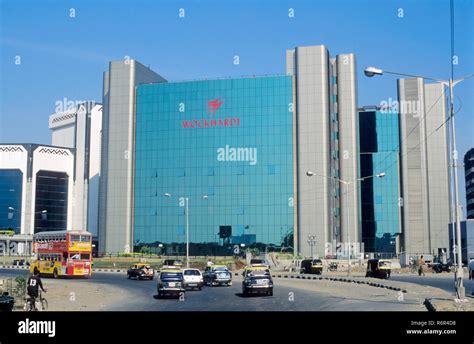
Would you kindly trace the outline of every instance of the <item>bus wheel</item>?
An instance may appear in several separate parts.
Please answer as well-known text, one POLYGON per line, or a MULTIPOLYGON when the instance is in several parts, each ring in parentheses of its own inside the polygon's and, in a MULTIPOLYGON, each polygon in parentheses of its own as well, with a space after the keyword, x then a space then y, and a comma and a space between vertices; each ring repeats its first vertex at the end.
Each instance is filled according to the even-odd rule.
POLYGON ((58 274, 57 269, 54 269, 53 274, 53 278, 56 278, 54 279, 58 278, 58 274))

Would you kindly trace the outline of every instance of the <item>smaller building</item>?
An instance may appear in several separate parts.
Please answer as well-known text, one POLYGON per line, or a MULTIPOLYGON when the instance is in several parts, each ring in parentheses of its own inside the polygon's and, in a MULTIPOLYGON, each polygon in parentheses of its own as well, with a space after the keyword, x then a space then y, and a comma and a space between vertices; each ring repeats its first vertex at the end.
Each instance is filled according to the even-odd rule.
POLYGON ((399 204, 400 192, 399 157, 399 118, 398 113, 389 109, 381 109, 374 106, 361 108, 358 112, 359 124, 359 144, 360 178, 371 176, 381 173, 385 173, 384 178, 368 178, 360 182, 362 242, 366 253, 373 253, 383 257, 395 256, 397 252, 397 244, 401 230, 401 210, 399 204))
POLYGON ((68 230, 72 229, 72 192, 74 181, 74 150, 62 147, 33 144, 0 144, 0 230, 12 231, 16 235, 30 235, 43 231, 49 231, 68 230))
POLYGON ((86 230, 96 236, 98 232, 98 215, 99 187, 101 160, 102 105, 98 104, 93 101, 88 101, 80 104, 66 111, 52 114, 49 118, 49 126, 52 136, 52 145, 64 147, 73 148, 75 152, 74 157, 74 187, 73 194, 74 204, 72 218, 73 225, 74 230, 86 230))
POLYGON ((467 219, 474 219, 474 148, 472 148, 465 154, 464 159, 465 179, 466 195, 466 215, 467 219))
MULTIPOLYGON (((466 264, 472 259, 474 259, 474 219, 468 219, 464 221, 461 221, 461 235, 462 257, 463 263, 466 264)), ((451 223, 449 226, 449 239, 451 251, 451 258, 452 256, 452 250, 455 243, 453 240, 453 227, 451 223)))

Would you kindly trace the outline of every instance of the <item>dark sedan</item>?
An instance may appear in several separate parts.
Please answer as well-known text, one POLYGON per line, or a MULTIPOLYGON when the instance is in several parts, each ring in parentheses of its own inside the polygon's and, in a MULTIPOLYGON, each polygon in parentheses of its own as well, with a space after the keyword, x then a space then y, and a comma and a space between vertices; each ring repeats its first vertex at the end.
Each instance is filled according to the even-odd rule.
POLYGON ((154 271, 152 267, 146 264, 142 264, 140 263, 132 266, 127 270, 127 276, 130 280, 130 278, 135 278, 139 280, 142 279, 147 279, 152 280, 154 277, 154 271))

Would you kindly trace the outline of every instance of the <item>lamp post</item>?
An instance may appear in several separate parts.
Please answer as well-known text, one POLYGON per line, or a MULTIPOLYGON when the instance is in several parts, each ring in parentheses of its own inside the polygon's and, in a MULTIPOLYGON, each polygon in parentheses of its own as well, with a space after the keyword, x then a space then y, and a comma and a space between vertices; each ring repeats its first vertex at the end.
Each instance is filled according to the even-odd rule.
POLYGON ((349 226, 349 205, 348 201, 349 185, 354 182, 362 181, 366 179, 373 178, 378 177, 376 178, 381 178, 385 177, 386 173, 382 172, 374 175, 358 178, 354 180, 349 181, 334 177, 322 175, 308 170, 306 174, 309 178, 315 175, 329 179, 335 180, 344 185, 346 189, 345 195, 345 199, 346 211, 345 209, 346 219, 347 239, 349 247, 348 258, 348 271, 347 275, 350 276, 351 272, 351 240, 349 226))
MULTIPOLYGON (((185 201, 185 209, 186 227, 186 231, 185 235, 186 239, 186 267, 190 268, 189 267, 189 210, 188 206, 190 197, 182 197, 185 201)), ((164 196, 166 197, 170 197, 173 196, 169 193, 165 193, 164 196)), ((202 199, 207 200, 208 196, 203 194, 202 199)))
MULTIPOLYGON (((25 246, 24 250, 25 256, 25 260, 27 259, 28 241, 28 234, 26 234, 26 227, 25 230, 25 234, 24 232, 25 238, 25 246)), ((42 218, 45 219, 46 219, 47 214, 47 210, 40 210, 42 211, 38 211, 34 212, 34 215, 38 214, 42 214, 42 218)), ((16 212, 20 213, 22 212, 18 210, 11 206, 8 206, 8 210, 12 212, 16 212)), ((21 227, 20 229, 20 234, 21 232, 21 227)), ((13 217, 12 218, 13 220, 13 217)))
POLYGON ((449 80, 445 80, 432 78, 418 75, 402 73, 384 70, 374 67, 368 67, 364 70, 364 74, 368 77, 372 77, 376 75, 390 74, 425 79, 439 83, 449 88, 449 118, 451 122, 451 136, 452 154, 450 154, 452 158, 453 177, 454 187, 454 220, 456 224, 456 249, 452 251, 457 251, 457 259, 458 263, 455 270, 455 286, 458 298, 463 300, 465 297, 465 290, 463 282, 462 249, 460 219, 460 210, 458 189, 457 158, 456 136, 454 114, 454 86, 465 80, 474 76, 474 73, 455 80, 454 81, 452 73, 449 80))
POLYGON ((313 247, 316 243, 316 237, 317 236, 309 234, 311 235, 308 235, 308 237, 307 242, 311 249, 311 259, 315 258, 314 257, 313 252, 313 247))

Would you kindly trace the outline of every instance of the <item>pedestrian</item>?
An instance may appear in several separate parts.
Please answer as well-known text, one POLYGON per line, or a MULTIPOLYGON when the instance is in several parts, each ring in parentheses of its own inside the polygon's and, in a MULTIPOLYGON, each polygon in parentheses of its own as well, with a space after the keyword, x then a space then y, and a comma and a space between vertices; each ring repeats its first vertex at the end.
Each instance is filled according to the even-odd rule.
POLYGON ((418 261, 418 273, 420 277, 421 275, 425 276, 425 273, 423 267, 425 264, 424 258, 423 255, 421 255, 418 261))

